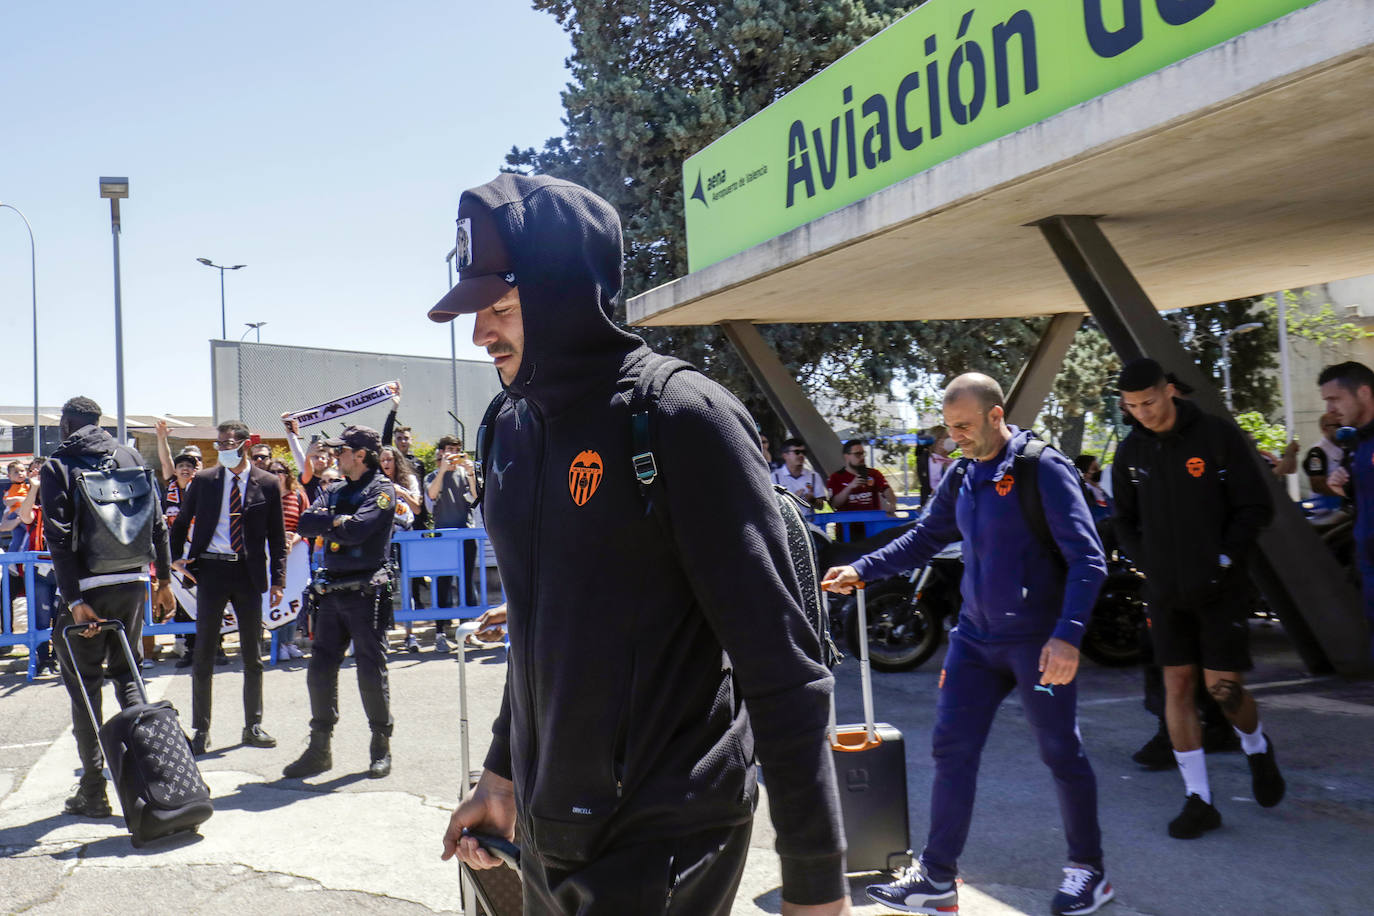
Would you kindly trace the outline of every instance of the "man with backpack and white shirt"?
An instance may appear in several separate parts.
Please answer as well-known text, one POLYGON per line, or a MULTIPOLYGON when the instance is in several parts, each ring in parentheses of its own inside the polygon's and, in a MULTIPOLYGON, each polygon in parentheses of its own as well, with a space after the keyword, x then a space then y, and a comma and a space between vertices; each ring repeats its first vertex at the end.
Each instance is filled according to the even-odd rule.
POLYGON ((783 444, 783 466, 771 471, 772 483, 782 486, 805 503, 807 508, 802 515, 809 520, 819 510, 825 508, 826 492, 826 480, 816 471, 805 466, 807 454, 806 446, 799 438, 788 438, 783 444))
POLYGON ((101 686, 106 675, 116 682, 116 695, 122 709, 140 701, 137 683, 113 630, 99 630, 94 624, 107 620, 121 621, 134 652, 139 652, 145 594, 150 577, 148 562, 153 559, 158 581, 153 594, 154 612, 165 618, 176 608, 170 582, 168 530, 150 480, 152 527, 150 543, 132 545, 125 568, 93 574, 93 567, 108 568, 113 557, 93 555, 90 538, 95 532, 77 528, 77 518, 82 517, 89 528, 95 526, 82 511, 79 475, 113 464, 121 468, 139 468, 145 464, 137 451, 119 443, 99 426, 100 407, 88 398, 76 397, 64 404, 59 427, 64 440, 43 467, 40 477, 43 530, 61 595, 61 609, 53 625, 55 645, 65 685, 71 697, 73 729, 83 770, 78 791, 65 802, 64 813, 94 818, 107 817, 112 813, 106 794, 103 752, 80 692, 85 691, 97 719, 101 714, 101 686), (61 635, 63 628, 74 623, 89 625, 69 647, 61 635))
POLYGON ((966 458, 950 468, 927 513, 914 529, 851 565, 828 570, 823 586, 846 593, 858 584, 921 566, 951 541, 964 541, 963 603, 941 673, 932 748, 935 765, 929 835, 921 857, 889 883, 868 887, 869 897, 899 911, 930 914, 958 912, 957 862, 970 829, 980 754, 1001 701, 1015 689, 1043 759, 1054 775, 1068 848, 1068 864, 1051 908, 1057 916, 1092 913, 1114 896, 1103 866, 1095 777, 1077 730, 1075 681, 1081 640, 1106 572, 1103 550, 1072 463, 1027 432, 1006 424, 1003 393, 996 381, 976 372, 956 377, 944 394, 944 414, 950 433, 966 458))

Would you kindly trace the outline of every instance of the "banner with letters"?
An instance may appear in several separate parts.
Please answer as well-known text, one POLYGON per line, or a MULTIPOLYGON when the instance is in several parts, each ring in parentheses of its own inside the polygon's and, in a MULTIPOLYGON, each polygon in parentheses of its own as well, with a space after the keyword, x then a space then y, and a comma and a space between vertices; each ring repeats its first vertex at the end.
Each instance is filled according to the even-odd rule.
POLYGON ((315 407, 294 412, 289 415, 289 419, 294 419, 302 428, 320 424, 332 419, 345 416, 362 410, 391 398, 395 393, 396 379, 325 403, 315 407))
MULTIPOLYGON (((288 554, 287 562, 285 594, 280 605, 275 608, 270 607, 270 590, 262 596, 262 625, 269 630, 274 630, 296 619, 301 606, 302 594, 310 581, 309 542, 302 539, 288 554)), ((172 577, 172 591, 190 618, 197 619, 196 589, 194 582, 175 573, 172 577)), ((234 633, 238 631, 238 621, 231 604, 225 607, 220 633, 234 633)))

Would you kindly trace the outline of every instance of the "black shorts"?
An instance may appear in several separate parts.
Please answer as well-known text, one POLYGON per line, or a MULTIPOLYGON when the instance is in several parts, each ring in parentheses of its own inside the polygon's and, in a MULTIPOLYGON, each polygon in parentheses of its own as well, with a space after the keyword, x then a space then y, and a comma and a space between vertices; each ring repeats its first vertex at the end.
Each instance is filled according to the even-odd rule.
POLYGON ((1199 665, 1205 669, 1216 671, 1250 671, 1253 667, 1249 646, 1249 603, 1241 589, 1229 589, 1226 595, 1204 607, 1152 600, 1149 604, 1148 617, 1156 664, 1163 666, 1199 665))

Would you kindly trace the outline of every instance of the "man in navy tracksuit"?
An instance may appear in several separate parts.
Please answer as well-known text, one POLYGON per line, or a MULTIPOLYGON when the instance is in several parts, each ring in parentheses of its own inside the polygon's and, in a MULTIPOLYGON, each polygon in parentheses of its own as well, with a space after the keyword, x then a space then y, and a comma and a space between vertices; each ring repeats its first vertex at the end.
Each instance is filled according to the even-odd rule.
POLYGON ((1027 483, 1016 479, 1016 459, 1033 435, 1005 423, 1002 389, 993 379, 973 372, 956 378, 945 391, 944 414, 950 432, 967 460, 945 475, 930 511, 913 530, 850 566, 829 570, 825 586, 846 592, 858 582, 875 580, 923 565, 947 543, 964 540, 963 604, 942 671, 932 752, 936 765, 928 840, 919 860, 888 884, 870 886, 869 897, 901 911, 931 914, 957 913, 957 860, 969 832, 980 755, 999 704, 1015 689, 1037 738, 1041 757, 1054 774, 1068 846, 1068 865, 1052 908, 1055 914, 1091 914, 1114 895, 1103 868, 1095 778, 1077 732, 1075 679, 1080 643, 1106 571, 1103 551, 1074 466, 1061 454, 1046 448, 1034 466, 1046 523, 1057 550, 1049 548, 1028 524, 1017 489, 1027 483))

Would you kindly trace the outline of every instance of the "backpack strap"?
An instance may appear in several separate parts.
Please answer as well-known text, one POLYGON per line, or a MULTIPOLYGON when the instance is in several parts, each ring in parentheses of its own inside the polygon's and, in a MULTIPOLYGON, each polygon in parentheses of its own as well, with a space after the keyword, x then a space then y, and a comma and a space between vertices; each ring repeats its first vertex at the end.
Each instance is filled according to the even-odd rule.
POLYGON ((1043 452, 1048 446, 1046 442, 1037 438, 1031 438, 1021 453, 1017 454, 1013 461, 1015 481, 1019 485, 1015 487, 1023 516, 1034 537, 1056 558, 1062 568, 1067 568, 1067 563, 1057 543, 1053 537, 1045 517, 1043 502, 1038 479, 1038 466, 1043 452))
POLYGON ((505 391, 501 391, 491 401, 485 411, 477 432, 477 460, 475 464, 475 481, 476 501, 473 506, 480 506, 484 496, 484 468, 489 458, 496 419, 509 399, 505 391))
POLYGON ((659 471, 653 449, 658 404, 665 386, 671 376, 682 370, 697 371, 693 365, 677 358, 652 353, 642 367, 628 402, 630 411, 632 471, 649 510, 662 509, 655 503, 653 486, 659 479, 659 471))

